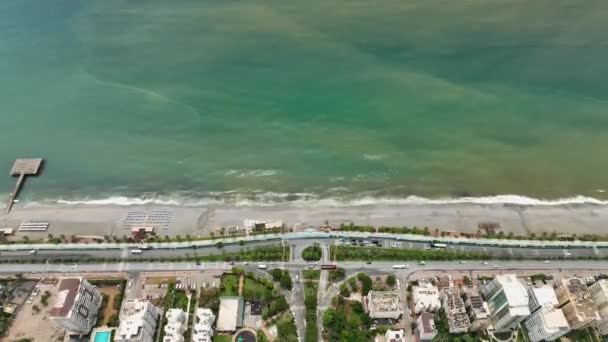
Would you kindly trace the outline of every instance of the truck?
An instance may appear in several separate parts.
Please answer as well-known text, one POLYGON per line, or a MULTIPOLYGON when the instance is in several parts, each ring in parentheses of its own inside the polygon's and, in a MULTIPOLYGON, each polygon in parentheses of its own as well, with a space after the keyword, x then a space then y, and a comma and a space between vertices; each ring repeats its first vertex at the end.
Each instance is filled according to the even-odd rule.
POLYGON ((140 249, 133 249, 129 252, 131 252, 131 254, 141 254, 144 252, 140 249))
POLYGON ((409 265, 405 264, 399 264, 397 265, 393 265, 393 269, 408 269, 409 267, 409 265))
POLYGON ((267 269, 267 266, 264 264, 259 264, 258 267, 260 269, 267 269))
POLYGON ((434 248, 443 248, 441 249, 447 248, 447 244, 443 243, 433 243, 430 245, 434 248))

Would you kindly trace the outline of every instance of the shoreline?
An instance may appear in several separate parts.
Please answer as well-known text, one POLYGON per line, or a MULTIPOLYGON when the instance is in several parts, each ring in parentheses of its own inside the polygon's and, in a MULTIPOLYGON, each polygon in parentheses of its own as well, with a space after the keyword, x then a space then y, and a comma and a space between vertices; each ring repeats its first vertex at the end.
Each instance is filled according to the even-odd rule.
MULTIPOLYGON (((103 204, 72 204, 36 205, 17 203, 10 214, 0 213, 0 227, 17 228, 22 221, 41 221, 50 223, 48 231, 27 234, 31 236, 44 237, 48 234, 61 235, 130 235, 130 230, 123 227, 123 221, 129 212, 141 210, 163 210, 173 213, 168 229, 159 231, 157 235, 178 235, 205 236, 220 227, 235 225, 242 227, 244 219, 267 220, 282 220, 288 227, 300 231, 310 227, 318 227, 327 222, 332 225, 352 222, 358 225, 401 227, 427 227, 431 230, 452 231, 475 234, 480 223, 497 223, 505 234, 523 235, 548 233, 567 234, 605 234, 608 223, 608 204, 586 203, 527 205, 507 203, 455 203, 384 204, 333 205, 321 204, 311 207, 289 203, 266 205, 254 205, 216 204, 195 206, 147 204, 129 205, 103 204)), ((16 232, 19 237, 25 234, 16 232)))

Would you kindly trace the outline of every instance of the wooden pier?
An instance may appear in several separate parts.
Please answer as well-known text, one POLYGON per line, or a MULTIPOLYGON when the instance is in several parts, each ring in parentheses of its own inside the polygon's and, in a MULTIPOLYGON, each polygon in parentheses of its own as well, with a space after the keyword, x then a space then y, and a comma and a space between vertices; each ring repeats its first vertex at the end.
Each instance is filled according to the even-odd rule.
POLYGON ((16 184, 13 191, 9 195, 8 201, 6 207, 6 212, 9 213, 14 203, 26 176, 37 175, 43 162, 43 158, 37 158, 35 159, 17 159, 14 164, 11 170, 10 175, 14 177, 18 177, 16 184))

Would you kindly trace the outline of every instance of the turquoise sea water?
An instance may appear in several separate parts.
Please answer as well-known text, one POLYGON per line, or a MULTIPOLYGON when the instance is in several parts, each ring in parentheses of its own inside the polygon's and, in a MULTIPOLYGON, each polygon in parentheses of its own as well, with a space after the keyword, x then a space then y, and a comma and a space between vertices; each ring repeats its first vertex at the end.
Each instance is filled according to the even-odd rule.
MULTIPOLYGON (((562 0, 468 0, 392 0, 377 2, 357 0, 294 1, 265 0, 227 1, 10 0, 0 2, 0 170, 9 170, 14 158, 43 156, 47 161, 43 176, 28 181, 23 198, 37 200, 47 198, 102 198, 115 195, 140 196, 145 193, 197 197, 227 193, 276 193, 275 197, 289 200, 301 197, 393 196, 455 197, 512 194, 541 198, 562 198, 577 195, 604 197, 598 190, 608 188, 608 38, 608 2, 600 0, 577 2, 562 0)), ((0 178, 0 191, 8 192, 14 181, 8 176, 0 178)))

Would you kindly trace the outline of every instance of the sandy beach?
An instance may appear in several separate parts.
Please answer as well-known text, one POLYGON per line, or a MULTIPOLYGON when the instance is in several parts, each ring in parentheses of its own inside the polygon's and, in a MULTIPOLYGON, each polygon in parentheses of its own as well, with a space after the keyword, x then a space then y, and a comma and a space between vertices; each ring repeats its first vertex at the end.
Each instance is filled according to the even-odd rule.
POLYGON ((305 207, 285 204, 269 206, 246 206, 220 205, 192 207, 188 206, 134 205, 127 206, 113 205, 68 205, 15 207, 10 214, 1 213, 0 218, 0 227, 8 227, 17 228, 22 221, 44 221, 50 224, 49 231, 42 233, 30 233, 31 236, 51 234, 57 235, 129 235, 129 229, 124 227, 123 223, 128 214, 137 211, 148 211, 162 210, 173 214, 167 229, 159 231, 159 235, 182 235, 203 236, 222 226, 235 225, 242 226, 245 219, 274 220, 283 220, 288 227, 300 230, 321 225, 326 221, 332 224, 338 225, 343 222, 352 222, 363 225, 388 226, 428 227, 432 230, 453 230, 463 232, 477 232, 479 223, 486 222, 498 223, 505 234, 512 232, 517 235, 534 233, 538 234, 555 232, 559 234, 606 234, 608 224, 608 205, 590 204, 546 205, 480 204, 466 203, 453 204, 363 205, 305 207))

